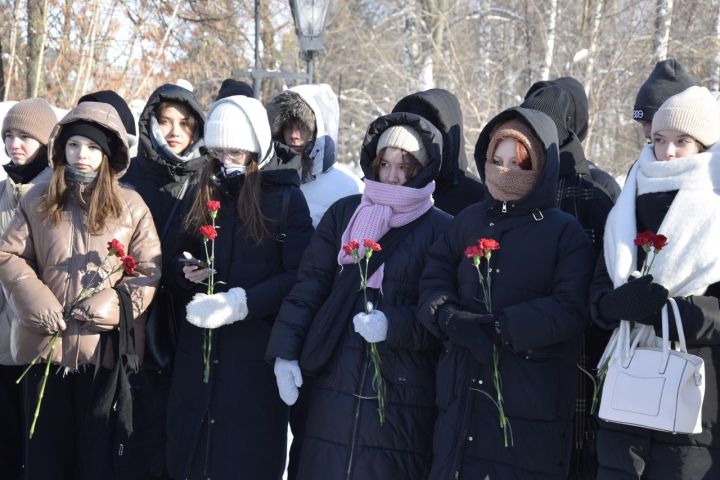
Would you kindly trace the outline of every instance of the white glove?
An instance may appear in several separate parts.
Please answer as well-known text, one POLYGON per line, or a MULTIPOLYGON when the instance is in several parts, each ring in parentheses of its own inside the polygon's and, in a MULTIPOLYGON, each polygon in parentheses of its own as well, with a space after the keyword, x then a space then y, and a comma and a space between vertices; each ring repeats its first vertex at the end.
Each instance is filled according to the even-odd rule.
POLYGON ((353 318, 354 330, 362 336, 368 343, 375 343, 383 341, 387 339, 388 320, 384 313, 378 310, 375 310, 368 314, 363 312, 356 314, 353 318))
POLYGON ((231 324, 237 321, 245 319, 248 314, 246 295, 244 288, 235 287, 226 292, 209 295, 201 293, 196 294, 186 307, 186 317, 188 322, 198 327, 212 329, 231 324))
POLYGON ((298 388, 302 386, 303 382, 301 371, 297 360, 285 360, 281 358, 276 358, 274 368, 279 394, 284 403, 290 406, 294 405, 299 395, 298 388))

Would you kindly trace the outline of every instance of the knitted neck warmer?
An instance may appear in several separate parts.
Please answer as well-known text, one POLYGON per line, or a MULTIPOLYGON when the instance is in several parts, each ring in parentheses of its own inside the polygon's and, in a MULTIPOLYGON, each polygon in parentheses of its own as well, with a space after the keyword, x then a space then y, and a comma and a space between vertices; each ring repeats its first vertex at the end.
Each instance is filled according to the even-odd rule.
POLYGON ((68 183, 81 185, 88 186, 94 183, 97 177, 98 173, 97 171, 93 172, 87 172, 83 171, 67 166, 65 169, 65 178, 68 183))
POLYGON ((528 194, 536 184, 540 171, 544 164, 544 150, 543 145, 527 124, 514 119, 498 125, 492 132, 486 155, 485 172, 485 180, 488 190, 493 198, 499 201, 506 201, 517 200, 528 194), (513 139, 525 146, 530 156, 531 170, 513 170, 493 164, 493 158, 497 147, 501 141, 508 138, 513 139))
MULTIPOLYGON (((358 240, 361 244, 359 252, 362 258, 365 249, 362 243, 364 239, 378 241, 390 230, 407 224, 418 218, 433 206, 432 194, 436 188, 434 181, 421 188, 416 188, 387 184, 366 179, 364 192, 360 204, 355 211, 341 237, 341 245, 345 245, 351 240, 358 240)), ((385 265, 381 265, 368 280, 368 286, 372 288, 381 288, 385 265)), ((346 255, 341 248, 338 254, 338 265, 354 263, 354 258, 346 255)))

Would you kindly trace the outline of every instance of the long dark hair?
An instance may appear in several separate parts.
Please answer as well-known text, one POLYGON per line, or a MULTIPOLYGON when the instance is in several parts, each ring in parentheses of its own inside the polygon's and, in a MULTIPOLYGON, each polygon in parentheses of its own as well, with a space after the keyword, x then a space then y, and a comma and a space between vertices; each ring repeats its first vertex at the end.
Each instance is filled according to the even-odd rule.
MULTIPOLYGON (((119 185, 114 173, 110 167, 109 158, 103 153, 103 158, 98 170, 96 182, 91 191, 87 214, 89 231, 93 234, 100 234, 103 230, 108 219, 120 217, 123 208, 118 193, 119 185)), ((40 212, 55 227, 59 224, 62 211, 67 204, 70 193, 65 178, 67 163, 64 148, 56 150, 57 154, 53 161, 56 164, 40 212)))
MULTIPOLYGON (((272 234, 268 227, 269 219, 263 215, 261 207, 262 181, 262 174, 258 167, 257 154, 251 154, 252 158, 246 168, 244 181, 238 195, 236 209, 239 218, 249 237, 258 245, 272 234)), ((208 216, 206 204, 210 200, 220 200, 221 193, 214 177, 221 164, 218 159, 211 157, 201 174, 196 194, 191 207, 184 221, 185 228, 189 231, 196 231, 201 226, 208 223, 208 216)))

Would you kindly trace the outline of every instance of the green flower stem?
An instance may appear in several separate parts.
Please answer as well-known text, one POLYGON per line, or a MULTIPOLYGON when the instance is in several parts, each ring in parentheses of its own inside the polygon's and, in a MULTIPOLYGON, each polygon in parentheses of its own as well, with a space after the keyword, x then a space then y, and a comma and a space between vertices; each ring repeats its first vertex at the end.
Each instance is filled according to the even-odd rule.
POLYGON ((45 389, 54 352, 57 339, 60 335, 60 331, 57 331, 52 337, 49 343, 49 351, 42 381, 34 414, 29 433, 29 438, 32 439, 37 421, 38 420, 45 389))
MULTIPOLYGON (((204 246, 209 274, 207 286, 207 294, 210 295, 214 294, 215 278, 214 260, 215 258, 215 239, 210 240, 211 246, 208 252, 208 241, 206 237, 204 240, 204 246)), ((212 329, 205 329, 203 340, 203 382, 208 384, 210 375, 212 340, 212 329)), ((216 229, 216 212, 211 212, 210 215, 213 229, 216 229)))
POLYGON ((379 422, 382 427, 385 421, 385 409, 386 387, 381 370, 381 358, 376 343, 369 343, 370 357, 373 367, 373 387, 377 394, 379 422))

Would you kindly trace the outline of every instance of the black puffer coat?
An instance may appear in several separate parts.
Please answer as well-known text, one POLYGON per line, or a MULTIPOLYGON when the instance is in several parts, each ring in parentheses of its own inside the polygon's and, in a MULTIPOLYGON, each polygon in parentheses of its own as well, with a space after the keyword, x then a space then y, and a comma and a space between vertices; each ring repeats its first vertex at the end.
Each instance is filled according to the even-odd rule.
MULTIPOLYGON (((272 366, 264 360, 265 349, 281 300, 288 292, 295 279, 302 254, 307 246, 313 231, 307 205, 299 188, 300 182, 296 169, 262 170, 263 182, 261 201, 263 215, 270 220, 273 236, 257 244, 249 237, 237 214, 237 196, 245 176, 228 179, 220 177, 221 189, 226 191, 221 200, 222 205, 216 221, 219 228, 215 246, 217 281, 226 282, 215 287, 217 293, 239 286, 246 290, 248 315, 245 319, 213 330, 212 338, 210 382, 203 383, 203 348, 204 330, 185 321, 181 324, 168 411, 168 470, 173 478, 252 479, 280 479, 284 470, 288 409, 279 398, 272 366), (286 218, 282 221, 283 197, 289 194, 286 218), (284 243, 275 239, 277 233, 285 233, 284 243)), ((188 250, 197 258, 206 258, 200 237, 183 235, 177 251, 188 250)), ((180 267, 175 265, 176 283, 187 288, 181 295, 185 305, 194 294, 205 289, 184 280, 180 267)))
POLYGON ((433 195, 436 207, 454 216, 467 206, 480 201, 485 197, 485 190, 479 179, 467 171, 467 159, 465 151, 465 144, 462 113, 458 99, 450 92, 443 89, 430 89, 430 90, 414 93, 403 98, 395 106, 392 112, 407 112, 419 115, 430 121, 442 134, 443 145, 441 169, 436 179, 436 189, 433 195))
MULTIPOLYGON (((451 221, 447 214, 432 208, 417 220, 404 235, 384 263, 383 294, 371 289, 369 293, 377 309, 385 313, 389 323, 386 341, 377 344, 382 360, 382 373, 387 388, 384 427, 379 425, 376 395, 372 385, 372 368, 367 353, 367 344, 353 329, 352 317, 363 309, 356 265, 344 265, 343 270, 350 270, 353 279, 347 289, 337 290, 342 278, 337 260, 342 234, 360 201, 360 195, 340 199, 330 208, 321 221, 301 264, 297 282, 281 307, 267 351, 267 358, 300 359, 305 381, 300 391, 305 416, 302 450, 297 473, 297 480, 336 479, 425 479, 430 469, 432 430, 436 413, 434 402, 434 372, 440 344, 416 319, 415 310, 419 296, 418 279, 424 265, 424 253, 451 221), (317 325, 336 324, 341 321, 339 337, 335 343, 329 341, 325 331, 317 331, 317 325), (322 350, 314 355, 305 355, 309 343, 321 338, 322 350), (310 374, 304 367, 316 362, 318 358, 328 358, 310 374), (338 317, 341 310, 348 312, 338 317)), ((409 124, 420 133, 431 160, 407 186, 417 187, 424 186, 435 177, 439 168, 441 141, 439 133, 429 122, 415 115, 400 113, 382 117, 370 125, 361 156, 361 164, 367 178, 376 179, 370 167, 380 134, 392 124, 409 124)), ((378 240, 381 245, 398 228, 378 240)))
MULTIPOLYGON (((481 238, 494 238, 500 243, 500 249, 492 254, 492 305, 502 333, 502 346, 497 344, 505 412, 510 421, 514 446, 505 448, 497 410, 487 395, 496 398, 492 377, 493 363, 481 364, 464 348, 447 340, 438 365, 437 384, 439 415, 434 434, 432 480, 491 478, 495 479, 562 478, 567 476, 572 435, 571 422, 575 397, 575 370, 586 313, 587 292, 594 265, 592 246, 575 219, 555 207, 555 192, 558 174, 557 136, 551 120, 540 112, 515 107, 501 113, 484 128, 477 142, 475 156, 479 171, 483 173, 490 133, 495 125, 512 118, 525 119, 545 145, 545 165, 532 191, 518 201, 502 202, 489 198, 462 211, 430 251, 421 282, 420 320, 440 338, 444 337, 436 324, 435 309, 444 303, 452 303, 465 310, 484 313, 478 274, 463 250, 481 238)), ((490 354, 492 339, 480 338, 490 354)))
MULTIPOLYGON (((176 266, 173 256, 183 217, 192 202, 192 198, 187 192, 191 191, 199 179, 200 172, 206 162, 206 156, 199 154, 185 162, 179 163, 167 158, 153 146, 150 129, 150 117, 154 115, 155 108, 160 102, 170 101, 186 105, 194 112, 197 122, 196 130, 201 137, 204 129, 204 116, 201 106, 193 93, 182 87, 175 85, 167 84, 158 88, 150 97, 139 119, 139 137, 138 156, 131 161, 130 166, 121 181, 134 187, 149 207, 162 242, 163 260, 163 272, 172 271, 176 266)), ((170 354, 176 339, 177 319, 172 317, 174 311, 182 305, 176 305, 171 291, 168 287, 168 280, 164 275, 153 304, 161 303, 164 305, 152 305, 150 309, 157 309, 167 321, 162 327, 148 326, 150 336, 146 336, 145 368, 155 370, 168 370, 172 361, 170 354), (152 335, 159 334, 159 338, 152 335)))
MULTIPOLYGON (((720 361, 720 284, 710 285, 704 295, 685 297, 675 297, 679 308, 689 353, 703 358, 705 365, 705 393, 702 411, 702 434, 675 434, 625 426, 601 421, 597 442, 599 469, 597 478, 602 480, 629 479, 659 480, 672 479, 691 479, 695 480, 720 478, 720 424, 718 420, 720 392, 718 365, 720 361)), ((638 232, 646 230, 657 232, 677 192, 671 191, 638 195, 635 214, 638 232)), ((592 287, 592 297, 595 305, 602 295, 614 289, 604 263, 601 258, 592 287)), ((605 329, 614 329, 619 323, 604 318, 593 308, 593 321, 605 329)), ((644 260, 644 252, 638 248, 638 267, 644 260)), ((670 340, 678 337, 673 328, 670 332, 670 340)))

